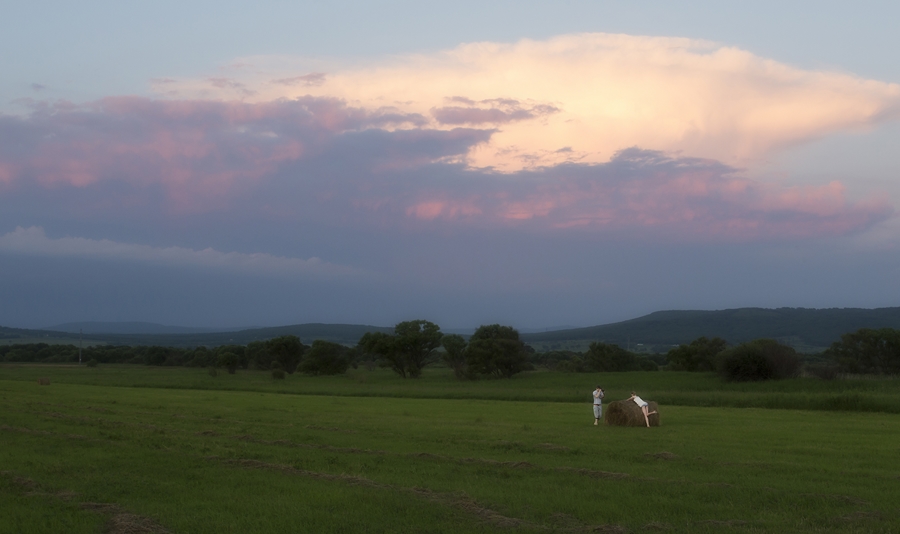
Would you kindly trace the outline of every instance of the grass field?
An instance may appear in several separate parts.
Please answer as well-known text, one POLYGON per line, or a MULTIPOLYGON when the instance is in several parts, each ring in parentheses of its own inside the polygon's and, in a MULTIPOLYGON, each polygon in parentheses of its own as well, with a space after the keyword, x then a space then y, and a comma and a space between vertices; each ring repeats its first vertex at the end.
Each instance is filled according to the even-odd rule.
POLYGON ((900 400, 896 380, 805 381, 725 386, 713 376, 681 373, 631 373, 596 375, 531 373, 509 380, 458 382, 441 370, 429 371, 420 381, 404 381, 381 370, 358 370, 343 377, 290 377, 277 383, 265 372, 212 376, 199 369, 105 366, 97 367, 0 365, 0 532, 170 532, 175 533, 388 532, 900 532, 900 417, 893 408, 900 400), (595 381, 605 386, 608 399, 624 398, 632 388, 661 405, 661 428, 594 427, 588 403, 595 381), (785 409, 792 401, 846 398, 869 411, 838 405, 810 410, 785 409), (704 397, 724 406, 697 406, 704 397), (50 377, 51 386, 37 386, 39 376, 50 377))

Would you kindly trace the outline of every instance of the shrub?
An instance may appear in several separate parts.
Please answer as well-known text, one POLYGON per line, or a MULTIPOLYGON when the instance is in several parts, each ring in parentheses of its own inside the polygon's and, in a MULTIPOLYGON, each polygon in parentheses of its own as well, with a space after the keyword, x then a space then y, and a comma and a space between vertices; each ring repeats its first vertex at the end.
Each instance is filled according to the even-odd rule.
POLYGON ((286 375, 284 370, 280 369, 272 369, 271 373, 273 379, 282 380, 284 379, 286 375))
POLYGON ((799 374, 800 362, 794 349, 770 339, 761 339, 741 344, 720 354, 719 371, 726 380, 733 381, 757 381, 795 377, 799 374))
POLYGON ((210 367, 208 372, 209 376, 213 377, 217 377, 218 376, 218 372, 216 368, 214 367, 210 367))
POLYGON ((342 374, 346 372, 350 364, 348 357, 348 350, 345 346, 332 342, 321 340, 315 340, 311 347, 297 367, 297 370, 309 375, 333 375, 342 374))
POLYGON ((98 362, 97 360, 92 358, 86 362, 87 367, 96 367, 98 366, 98 362))

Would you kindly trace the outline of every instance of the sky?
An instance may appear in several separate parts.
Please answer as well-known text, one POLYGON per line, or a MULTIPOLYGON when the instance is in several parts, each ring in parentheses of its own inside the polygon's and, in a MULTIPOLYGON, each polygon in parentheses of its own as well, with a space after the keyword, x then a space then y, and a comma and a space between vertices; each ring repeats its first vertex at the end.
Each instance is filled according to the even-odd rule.
POLYGON ((475 1, 196 2, 7 1, 0 26, 0 326, 37 328, 73 321, 145 321, 177 326, 210 327, 270 326, 313 322, 387 325, 424 318, 450 330, 500 322, 525 330, 597 325, 670 309, 887 307, 900 305, 900 75, 900 3, 883 1, 839 2, 475 1))

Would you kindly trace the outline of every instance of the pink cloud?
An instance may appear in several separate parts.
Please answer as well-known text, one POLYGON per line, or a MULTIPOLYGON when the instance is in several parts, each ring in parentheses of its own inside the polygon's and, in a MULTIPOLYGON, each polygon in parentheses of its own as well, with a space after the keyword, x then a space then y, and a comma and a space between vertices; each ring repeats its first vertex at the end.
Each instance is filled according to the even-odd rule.
MULTIPOLYGON (((385 108, 372 111, 351 107, 339 100, 313 97, 262 103, 192 101, 164 101, 121 96, 79 106, 68 103, 38 104, 29 118, 0 116, 0 183, 6 196, 21 188, 30 191, 76 189, 90 191, 86 196, 99 210, 159 196, 162 209, 179 213, 226 212, 239 203, 243 213, 292 221, 313 220, 318 224, 357 225, 361 227, 425 227, 505 229, 528 232, 584 232, 682 240, 760 240, 844 235, 863 230, 891 216, 894 210, 884 201, 850 202, 841 183, 793 187, 750 180, 728 165, 713 160, 670 156, 663 152, 633 148, 620 151, 607 163, 572 163, 504 174, 465 167, 464 154, 488 142, 497 130, 471 128, 431 129, 423 116, 385 108)), ((453 100, 468 107, 499 106, 508 112, 520 103, 497 99, 471 103, 453 100)))
POLYGON ((455 219, 461 217, 470 217, 482 214, 481 209, 471 201, 435 200, 433 201, 425 201, 417 203, 409 207, 406 211, 407 215, 423 220, 434 220, 439 218, 448 219, 455 219))
MULTIPOLYGON (((86 187, 109 181, 122 181, 141 187, 161 185, 178 209, 189 210, 215 204, 237 186, 246 187, 275 172, 283 166, 323 151, 343 133, 420 124, 423 120, 420 116, 400 114, 393 110, 368 111, 350 107, 335 99, 311 98, 255 104, 235 102, 163 101, 134 97, 115 97, 79 106, 68 103, 37 104, 30 118, 0 117, 0 138, 15 140, 0 148, 0 181, 11 185, 26 181, 50 188, 63 186, 86 187)), ((426 154, 394 154, 396 161, 410 155, 417 161, 430 161, 426 154)), ((437 132, 458 145, 459 132, 437 132)))
POLYGON ((608 165, 571 165, 529 173, 521 173, 518 181, 497 178, 475 196, 467 190, 465 200, 454 201, 447 191, 434 192, 435 201, 422 194, 407 211, 408 216, 422 220, 474 225, 516 227, 545 231, 578 229, 594 232, 645 233, 679 239, 743 240, 797 238, 844 235, 863 230, 893 215, 892 206, 880 201, 852 203, 846 199, 842 184, 835 182, 820 186, 787 187, 757 182, 739 176, 735 170, 714 161, 691 158, 670 158, 658 152, 629 149, 616 155, 608 165), (469 209, 465 212, 445 207, 464 203, 469 209))

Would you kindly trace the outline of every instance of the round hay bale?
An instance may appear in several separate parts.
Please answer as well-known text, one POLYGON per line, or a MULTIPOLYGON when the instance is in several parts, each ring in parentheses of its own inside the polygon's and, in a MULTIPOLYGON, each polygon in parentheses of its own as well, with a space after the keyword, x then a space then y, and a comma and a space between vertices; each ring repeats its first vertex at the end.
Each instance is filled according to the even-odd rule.
POLYGON ((38 378, 38 384, 41 385, 50 385, 50 379, 45 377, 40 377, 42 378, 38 378))
MULTIPOLYGON (((604 418, 607 425, 614 426, 637 426, 646 427, 646 423, 642 412, 639 406, 631 400, 612 401, 606 408, 604 418)), ((648 407, 650 412, 656 411, 657 413, 649 415, 649 419, 650 426, 660 426, 660 420, 657 403, 653 401, 648 401, 648 407)))

